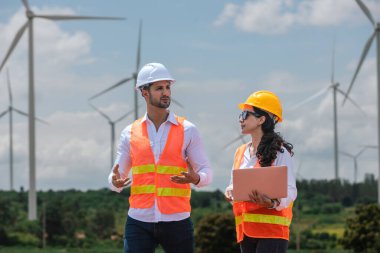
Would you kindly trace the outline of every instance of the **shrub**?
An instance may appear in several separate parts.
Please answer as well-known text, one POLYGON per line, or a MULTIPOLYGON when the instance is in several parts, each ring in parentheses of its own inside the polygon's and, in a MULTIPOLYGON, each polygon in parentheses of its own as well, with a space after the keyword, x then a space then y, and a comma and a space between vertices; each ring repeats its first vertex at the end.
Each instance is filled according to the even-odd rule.
POLYGON ((344 233, 344 238, 340 241, 346 249, 352 249, 356 252, 380 252, 380 206, 376 204, 372 204, 368 205, 358 206, 355 211, 355 216, 346 220, 347 227, 344 233))
POLYGON ((236 237, 234 217, 232 214, 224 214, 219 213, 206 216, 198 222, 195 232, 196 248, 196 253, 216 253, 214 252, 223 253, 240 252, 239 247, 236 241, 236 237))

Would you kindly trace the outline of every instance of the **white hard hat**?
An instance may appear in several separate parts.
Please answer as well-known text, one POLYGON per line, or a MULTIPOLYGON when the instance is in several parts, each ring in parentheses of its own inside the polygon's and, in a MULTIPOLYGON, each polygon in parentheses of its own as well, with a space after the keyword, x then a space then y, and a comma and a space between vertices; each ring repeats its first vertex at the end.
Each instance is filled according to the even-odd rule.
POLYGON ((136 89, 140 88, 145 85, 151 83, 159 81, 166 80, 170 81, 172 83, 175 81, 167 69, 163 64, 159 63, 148 63, 142 67, 137 76, 136 89))

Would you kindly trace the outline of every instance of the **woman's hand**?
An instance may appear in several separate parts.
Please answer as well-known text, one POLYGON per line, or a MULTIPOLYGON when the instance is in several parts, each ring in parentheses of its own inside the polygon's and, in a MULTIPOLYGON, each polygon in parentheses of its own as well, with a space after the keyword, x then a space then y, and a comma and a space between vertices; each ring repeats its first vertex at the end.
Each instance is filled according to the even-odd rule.
POLYGON ((256 190, 255 190, 250 194, 249 195, 251 202, 256 203, 256 204, 267 208, 271 208, 273 206, 273 202, 272 199, 267 196, 263 194, 262 194, 256 190))
POLYGON ((233 197, 232 192, 233 188, 231 185, 229 186, 225 189, 224 195, 227 201, 231 202, 233 201, 233 197))

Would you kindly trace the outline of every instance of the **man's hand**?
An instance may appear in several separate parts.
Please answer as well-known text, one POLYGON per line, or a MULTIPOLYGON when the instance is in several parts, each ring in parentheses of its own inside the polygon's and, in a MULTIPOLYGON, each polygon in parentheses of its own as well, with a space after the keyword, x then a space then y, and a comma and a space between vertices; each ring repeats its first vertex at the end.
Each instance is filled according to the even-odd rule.
POLYGON ((251 202, 255 203, 259 205, 267 208, 271 207, 273 203, 271 199, 267 196, 263 194, 262 194, 256 190, 255 190, 250 194, 249 195, 251 202))
POLYGON ((199 174, 195 172, 190 163, 187 157, 186 160, 188 167, 188 172, 181 172, 181 175, 183 176, 174 175, 176 176, 171 176, 171 181, 177 183, 181 184, 192 183, 196 185, 199 183, 200 179, 200 178, 199 174))
POLYGON ((125 179, 121 179, 121 177, 118 168, 119 170, 119 164, 116 164, 113 169, 112 182, 113 185, 117 188, 125 187, 129 185, 131 182, 129 178, 127 176, 125 179))

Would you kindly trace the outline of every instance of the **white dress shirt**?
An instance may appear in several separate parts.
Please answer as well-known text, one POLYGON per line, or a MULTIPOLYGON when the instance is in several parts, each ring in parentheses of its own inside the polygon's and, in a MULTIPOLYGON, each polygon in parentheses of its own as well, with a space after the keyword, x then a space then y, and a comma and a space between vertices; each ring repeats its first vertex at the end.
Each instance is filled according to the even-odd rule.
MULTIPOLYGON (((184 122, 184 143, 182 149, 182 155, 185 160, 187 156, 195 172, 199 173, 200 180, 196 187, 202 187, 211 183, 212 179, 212 171, 202 142, 197 128, 190 122, 186 120, 184 122)), ((146 113, 142 119, 142 122, 146 121, 148 134, 150 141, 150 145, 154 155, 155 162, 157 163, 165 147, 170 128, 172 124, 179 125, 173 113, 170 111, 167 120, 163 123, 162 123, 157 131, 154 124, 147 116, 146 113)), ((163 214, 158 210, 156 199, 153 207, 145 209, 129 208, 128 215, 134 219, 145 222, 174 221, 184 220, 190 216, 190 212, 186 212, 171 214, 163 214)), ((130 145, 131 130, 132 124, 126 127, 122 132, 117 152, 117 157, 114 164, 119 164, 119 172, 122 178, 126 177, 130 174, 131 168, 130 145)), ((108 179, 111 190, 119 192, 124 188, 115 188, 112 183, 112 169, 108 179)))
MULTIPOLYGON (((277 157, 274 162, 273 166, 288 166, 288 194, 287 198, 280 198, 280 204, 275 209, 279 211, 287 207, 296 199, 297 195, 296 181, 294 176, 292 158, 289 152, 283 146, 284 152, 277 152, 277 157)), ((251 146, 251 142, 249 142, 246 147, 241 166, 240 164, 240 169, 250 168, 254 167, 257 161, 256 154, 250 157, 249 148, 251 146)), ((231 176, 230 184, 226 190, 233 190, 233 182, 232 171, 231 176)))

